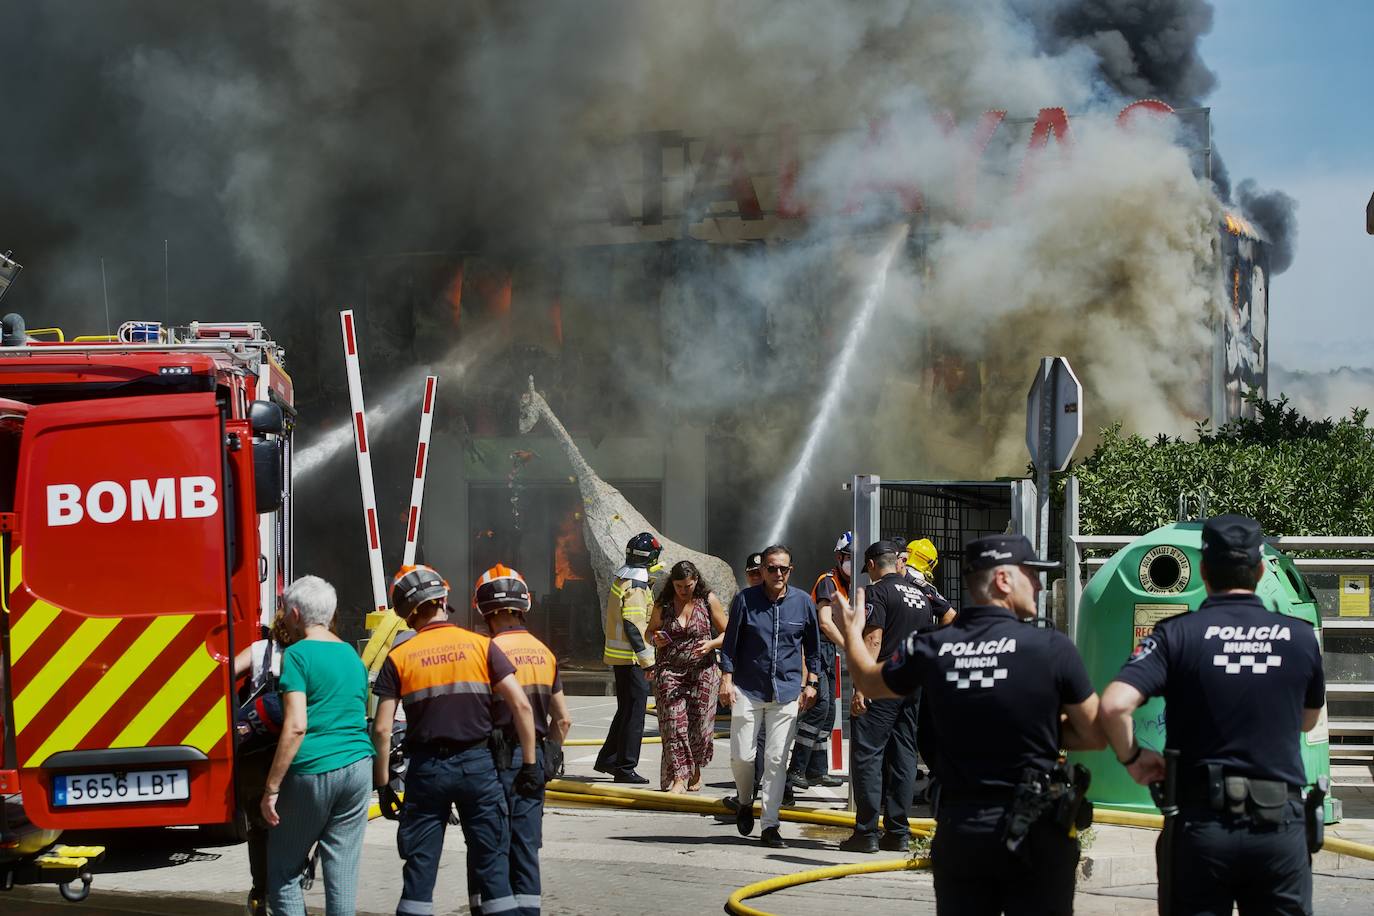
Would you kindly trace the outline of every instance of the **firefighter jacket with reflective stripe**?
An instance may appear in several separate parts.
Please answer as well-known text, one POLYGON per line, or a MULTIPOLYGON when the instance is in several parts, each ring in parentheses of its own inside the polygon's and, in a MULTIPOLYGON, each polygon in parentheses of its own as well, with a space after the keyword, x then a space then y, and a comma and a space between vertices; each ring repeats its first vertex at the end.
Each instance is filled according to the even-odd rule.
POLYGON ((407 745, 441 742, 466 743, 490 736, 493 725, 492 713, 493 685, 516 672, 506 655, 492 640, 444 621, 426 626, 410 639, 391 650, 379 673, 373 689, 378 698, 400 700, 407 718, 407 745))
MULTIPOLYGON (((492 639, 516 668, 516 676, 532 707, 534 724, 539 737, 543 738, 548 734, 552 708, 552 695, 563 691, 557 660, 552 651, 524 628, 516 628, 497 633, 492 639)), ((493 708, 496 726, 513 734, 511 713, 505 702, 498 697, 493 708)))
POLYGON ((637 664, 646 669, 654 665, 654 651, 645 634, 651 608, 652 594, 646 583, 619 578, 612 583, 603 624, 605 639, 603 662, 611 666, 637 664))

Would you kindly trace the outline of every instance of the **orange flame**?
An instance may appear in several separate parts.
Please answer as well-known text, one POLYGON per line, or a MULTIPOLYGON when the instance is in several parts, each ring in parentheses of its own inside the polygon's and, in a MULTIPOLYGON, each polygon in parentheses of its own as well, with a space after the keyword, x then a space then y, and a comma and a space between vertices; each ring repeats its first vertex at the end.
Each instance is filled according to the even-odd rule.
POLYGON ((450 307, 453 323, 456 328, 460 324, 462 295, 464 274, 463 265, 460 263, 445 289, 444 298, 450 307))
POLYGON ((561 589, 567 581, 581 581, 587 578, 583 568, 587 565, 587 553, 583 536, 581 523, 582 517, 580 512, 572 509, 560 524, 555 540, 554 560, 555 572, 554 589, 561 589))

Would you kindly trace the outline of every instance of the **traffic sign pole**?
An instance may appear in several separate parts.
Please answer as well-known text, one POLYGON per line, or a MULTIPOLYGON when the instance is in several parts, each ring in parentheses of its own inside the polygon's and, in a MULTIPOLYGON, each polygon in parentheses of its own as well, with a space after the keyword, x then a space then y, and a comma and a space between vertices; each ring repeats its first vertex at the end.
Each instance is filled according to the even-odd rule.
MULTIPOLYGON (((1027 398, 1026 442, 1036 473, 1036 516, 1034 524, 1034 548, 1041 557, 1048 557, 1050 488, 1050 475, 1067 467, 1082 436, 1082 386, 1064 357, 1044 357, 1041 362, 1027 398)), ((1044 617, 1048 591, 1042 588, 1038 604, 1038 613, 1044 617)))
MULTIPOLYGON (((1033 457, 1036 471, 1037 504, 1035 550, 1040 557, 1047 558, 1050 502, 1050 469, 1053 458, 1052 454, 1055 418, 1055 393, 1056 360, 1046 356, 1041 360, 1038 379, 1040 384, 1038 449, 1033 457)), ((1044 619, 1046 614, 1047 574, 1041 572, 1042 588, 1038 597, 1037 615, 1044 619)))

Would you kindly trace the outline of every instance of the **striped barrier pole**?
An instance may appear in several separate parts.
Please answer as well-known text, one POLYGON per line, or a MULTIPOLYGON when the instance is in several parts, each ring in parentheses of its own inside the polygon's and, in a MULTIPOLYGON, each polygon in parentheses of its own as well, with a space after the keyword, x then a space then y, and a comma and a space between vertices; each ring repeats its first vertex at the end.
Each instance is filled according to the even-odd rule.
POLYGON ((402 563, 407 566, 414 565, 417 545, 418 529, 426 477, 437 381, 437 376, 426 376, 424 396, 421 411, 417 452, 407 524, 407 532, 402 563))
POLYGON ((844 755, 841 703, 843 698, 841 679, 842 665, 842 652, 837 652, 835 662, 833 684, 834 682, 834 704, 832 728, 830 739, 830 768, 832 772, 842 772, 846 770, 844 755))
POLYGON ((366 529, 370 572, 375 610, 382 611, 388 607, 384 577, 378 518, 362 392, 356 329, 353 310, 340 311, 346 370, 352 416, 352 425, 366 529))

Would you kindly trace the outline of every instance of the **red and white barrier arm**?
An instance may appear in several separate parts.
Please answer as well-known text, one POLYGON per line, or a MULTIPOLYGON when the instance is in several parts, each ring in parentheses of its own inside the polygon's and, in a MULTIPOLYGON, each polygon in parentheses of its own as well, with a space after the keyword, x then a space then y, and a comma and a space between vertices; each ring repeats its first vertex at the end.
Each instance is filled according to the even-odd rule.
POLYGON ((381 611, 388 607, 381 549, 379 525, 370 455, 370 447, 364 410, 356 328, 352 309, 340 312, 354 438, 368 547, 369 564, 375 609, 381 611))
POLYGON ((833 683, 834 687, 834 703, 832 728, 830 740, 830 767, 832 772, 843 772, 847 770, 844 750, 841 706, 843 697, 841 678, 842 668, 843 650, 837 652, 835 662, 833 683))
POLYGON ((403 560, 404 565, 414 565, 417 545, 418 530, 428 463, 434 405, 436 396, 437 376, 430 375, 426 377, 420 420, 418 444, 407 524, 407 532, 403 560))

